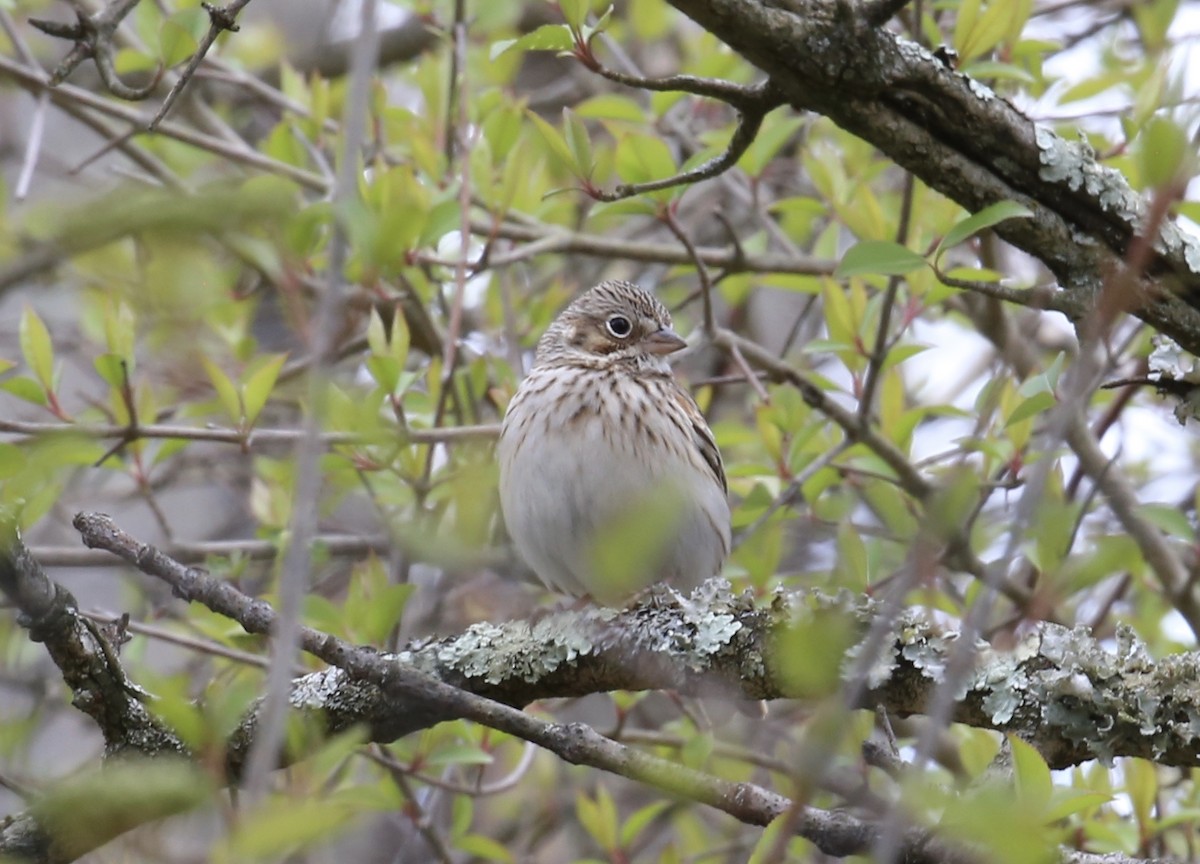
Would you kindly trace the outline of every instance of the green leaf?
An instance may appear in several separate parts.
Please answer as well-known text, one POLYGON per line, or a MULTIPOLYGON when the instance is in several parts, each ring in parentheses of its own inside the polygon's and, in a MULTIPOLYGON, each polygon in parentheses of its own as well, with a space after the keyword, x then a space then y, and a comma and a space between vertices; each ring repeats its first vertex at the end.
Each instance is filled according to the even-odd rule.
POLYGON ((963 61, 968 61, 994 48, 1005 36, 1009 28, 1009 21, 1012 7, 1018 5, 1009 0, 993 0, 983 14, 974 19, 958 41, 958 33, 956 27, 956 45, 963 61))
POLYGON ((44 323, 31 306, 25 305, 19 325, 19 337, 22 353, 35 378, 48 393, 54 390, 53 372, 54 358, 52 345, 49 333, 44 323))
POLYGON ((126 378, 126 369, 124 358, 116 354, 110 353, 98 355, 93 362, 94 367, 102 379, 115 390, 123 388, 126 378))
POLYGON ((567 25, 578 30, 583 24, 589 11, 589 0, 560 0, 559 5, 567 25))
POLYGON ((534 51, 570 51, 575 43, 569 27, 559 24, 546 24, 516 39, 500 40, 492 44, 489 56, 492 61, 511 50, 534 51))
POLYGON ((468 854, 474 859, 503 862, 507 864, 516 860, 511 852, 502 844, 486 836, 477 834, 469 834, 455 841, 456 848, 468 854))
POLYGON ((1190 541, 1195 539, 1195 530, 1186 514, 1174 506, 1159 504, 1143 504, 1138 509, 1144 518, 1167 534, 1182 539, 1190 541))
POLYGON ((1179 177, 1186 158, 1191 150, 1187 134, 1178 124, 1168 117, 1159 114, 1151 117, 1143 127, 1138 138, 1138 153, 1142 177, 1146 186, 1152 188, 1164 187, 1172 183, 1179 177))
POLYGON ((918 269, 927 263, 922 256, 897 243, 889 241, 865 240, 857 243, 845 252, 833 275, 837 279, 844 279, 852 276, 865 274, 902 275, 918 269))
POLYGON ((372 307, 369 314, 367 333, 368 347, 373 354, 380 355, 388 355, 388 342, 384 325, 378 307, 372 307))
POLYGON ((767 123, 737 163, 748 174, 754 177, 760 176, 770 162, 805 122, 803 118, 794 116, 784 116, 781 120, 767 123))
POLYGON ((494 764, 495 758, 485 751, 477 744, 464 743, 456 745, 441 747, 425 758, 425 764, 441 767, 456 765, 469 765, 480 766, 494 764))
POLYGON ((1031 86, 1036 84, 1037 79, 1025 69, 1015 64, 991 60, 977 60, 964 65, 959 69, 962 73, 976 79, 993 81, 1000 80, 1013 81, 1023 85, 1031 86))
POLYGON ((670 802, 663 800, 650 803, 633 813, 623 824, 620 831, 620 842, 622 847, 629 847, 633 845, 651 822, 670 806, 670 802))
POLYGON ((274 858, 284 853, 293 853, 296 848, 317 843, 351 830, 354 823, 353 814, 347 803, 323 797, 303 800, 280 798, 256 808, 254 818, 240 821, 234 828, 228 839, 228 849, 225 860, 244 861, 268 857, 274 858))
POLYGON ((203 12, 199 7, 176 13, 164 20, 159 32, 159 51, 161 61, 168 69, 190 58, 198 46, 197 22, 203 26, 203 12))
POLYGON ((1016 791, 1019 799, 1031 805, 1034 809, 1041 808, 1049 800, 1053 787, 1050 770, 1047 764, 1037 751, 1030 745, 1014 735, 1009 735, 1008 739, 1012 750, 1016 791))
POLYGON ((1000 201, 986 207, 975 214, 955 224, 937 246, 933 258, 935 263, 943 251, 957 245, 978 232, 1012 218, 1030 218, 1034 213, 1026 207, 1014 201, 1000 201))
POLYGON ((202 769, 184 760, 162 757, 154 759, 121 759, 110 762, 104 769, 69 779, 53 786, 34 803, 32 810, 40 826, 54 837, 55 854, 65 860, 74 860, 136 826, 194 809, 213 796, 213 784, 202 769))
POLYGON ((222 370, 206 357, 202 357, 201 361, 216 392, 219 402, 234 425, 241 425, 244 416, 242 404, 236 387, 232 380, 222 370))
POLYGON ((1100 806, 1114 799, 1112 794, 1096 791, 1085 791, 1056 788, 1047 807, 1043 811, 1046 824, 1051 824, 1068 817, 1100 806))
POLYGON ((1005 278, 1004 274, 986 268, 966 267, 957 267, 943 274, 948 278, 957 280, 977 282, 998 283, 1005 278))
POLYGON ((108 351, 125 357, 132 371, 134 367, 134 351, 136 318, 131 306, 123 300, 113 300, 105 304, 104 315, 104 325, 105 343, 108 351))
POLYGON ((568 108, 563 108, 563 121, 566 143, 572 155, 577 173, 583 178, 590 179, 593 173, 594 166, 591 147, 591 140, 585 125, 581 119, 568 108))
MULTIPOLYGON (((764 864, 779 860, 776 849, 780 841, 780 834, 784 831, 794 831, 793 820, 787 812, 772 820, 761 834, 755 844, 750 856, 747 860, 747 864, 764 864)), ((802 853, 793 847, 801 840, 797 838, 789 844, 792 848, 785 858, 789 861, 798 861, 803 860, 802 853)))
POLYGON ((798 698, 816 698, 828 696, 837 692, 840 682, 840 671, 844 653, 852 645, 858 634, 858 627, 848 615, 834 609, 815 610, 804 607, 798 609, 794 620, 785 628, 779 629, 771 647, 770 664, 786 684, 790 693, 798 698))
POLYGON ((268 358, 262 365, 247 377, 243 389, 243 402, 247 425, 253 425, 269 397, 283 365, 286 360, 286 355, 280 354, 268 358))
POLYGON ((838 579, 838 585, 848 587, 858 592, 865 589, 869 586, 869 560, 867 550, 857 528, 847 522, 842 522, 837 529, 837 562, 835 572, 838 579))
POLYGON ((396 394, 403 368, 393 357, 386 355, 373 355, 366 359, 365 364, 368 372, 376 383, 388 394, 396 394))
POLYGON ((583 24, 580 28, 580 33, 582 40, 585 44, 590 44, 595 35, 604 31, 613 12, 613 6, 609 5, 601 15, 595 25, 583 24))
POLYGON ((560 160, 563 165, 574 173, 575 167, 574 156, 563 135, 553 126, 533 111, 527 111, 526 116, 532 121, 553 154, 560 160))
POLYGON ((616 810, 612 800, 603 786, 598 786, 596 798, 592 799, 583 794, 578 795, 576 803, 576 812, 579 823, 603 850, 610 852, 616 849, 618 835, 616 810))
POLYGON ((1049 410, 1057 403, 1052 392, 1042 391, 1022 401, 1012 412, 1005 423, 1005 429, 1023 420, 1049 410))
POLYGON ((646 113, 636 101, 628 97, 612 93, 607 93, 591 97, 576 106, 575 111, 579 116, 599 120, 613 120, 639 124, 644 123, 646 119, 646 113))
POLYGON ((0 388, 23 400, 43 407, 48 404, 47 394, 44 388, 34 380, 25 376, 19 376, 0 382, 0 388))
POLYGON ((668 178, 676 173, 675 161, 667 144, 660 138, 639 134, 630 134, 623 137, 619 142, 616 149, 616 168, 619 175, 625 182, 635 184, 668 178))

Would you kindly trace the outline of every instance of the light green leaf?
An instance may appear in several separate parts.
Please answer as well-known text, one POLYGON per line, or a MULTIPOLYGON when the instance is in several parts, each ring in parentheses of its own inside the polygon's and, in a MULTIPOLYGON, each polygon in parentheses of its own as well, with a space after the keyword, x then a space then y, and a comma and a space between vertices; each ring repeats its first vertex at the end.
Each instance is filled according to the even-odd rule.
POLYGON ((247 377, 243 389, 243 401, 247 425, 253 425, 269 397, 283 365, 286 360, 286 355, 279 354, 268 358, 263 364, 247 377))
POLYGON ((532 121, 551 151, 562 163, 566 167, 573 172, 575 171, 575 163, 574 156, 563 135, 553 126, 533 111, 527 111, 526 116, 532 121))
POLYGON ((472 859, 501 862, 508 864, 516 860, 508 849, 502 844, 495 840, 480 834, 469 834, 455 841, 455 845, 457 849, 470 855, 472 859))
POLYGON ((1000 201, 986 207, 975 214, 955 224, 938 245, 934 254, 934 261, 937 261, 943 250, 954 247, 976 233, 1011 218, 1028 218, 1034 214, 1026 207, 1014 201, 1000 201))
POLYGON ((274 858, 285 853, 293 853, 296 848, 323 841, 351 830, 354 823, 351 810, 346 803, 323 797, 309 800, 277 799, 256 809, 254 819, 241 820, 229 836, 225 860, 244 861, 268 857, 274 858))
POLYGON ((163 21, 159 34, 159 49, 161 61, 168 69, 190 58, 198 46, 197 22, 202 22, 203 12, 199 7, 175 13, 163 21))
POLYGON ((126 377, 126 368, 123 357, 112 353, 98 355, 93 362, 94 367, 102 379, 115 390, 119 389, 124 385, 126 377))
POLYGON ((920 255, 899 244, 889 241, 868 240, 857 243, 846 251, 834 273, 834 278, 843 279, 856 275, 868 274, 891 275, 902 275, 926 265, 925 259, 920 255))
POLYGON ((102 770, 89 772, 54 785, 37 798, 32 808, 39 824, 55 838, 55 853, 65 860, 73 860, 141 824, 191 810, 208 800, 214 794, 212 781, 199 767, 181 759, 116 759, 102 770))
POLYGON ((1192 541, 1195 537, 1195 530, 1186 514, 1176 507, 1162 504, 1143 504, 1138 509, 1142 516, 1148 521, 1169 535, 1185 540, 1192 541))
POLYGON ((676 172, 675 161, 664 139, 638 134, 629 134, 619 141, 616 151, 616 168, 620 177, 628 183, 635 184, 668 178, 676 172))
POLYGON ((943 274, 948 278, 957 280, 977 282, 998 283, 1003 279, 1004 275, 996 271, 985 268, 965 267, 957 267, 943 274))
POLYGON ((201 362, 216 392, 219 401, 228 416, 235 425, 240 425, 243 420, 243 407, 236 387, 232 380, 222 370, 206 357, 202 357, 201 362))
POLYGON ((767 123, 737 163, 748 174, 754 177, 760 176, 770 161, 777 155, 779 151, 805 122, 803 118, 794 116, 787 116, 780 120, 767 123))
POLYGON ((384 355, 388 353, 388 342, 384 325, 378 307, 372 307, 369 314, 367 333, 368 347, 373 354, 384 355))
POLYGON ((594 800, 583 794, 579 794, 576 801, 576 812, 579 823, 588 833, 602 850, 611 851, 617 848, 618 829, 615 808, 611 799, 601 785, 597 790, 597 795, 594 800))
POLYGON ((53 349, 49 333, 44 323, 31 306, 25 305, 19 325, 19 340, 24 358, 37 380, 47 392, 53 392, 54 388, 53 374, 54 360, 53 349))
POLYGON ((574 46, 574 39, 568 26, 558 24, 546 24, 516 39, 500 40, 493 43, 489 56, 492 61, 511 50, 536 51, 570 51, 574 46))
POLYGON ((1161 115, 1153 115, 1144 126, 1138 138, 1139 163, 1145 186, 1151 188, 1160 188, 1173 183, 1180 174, 1186 158, 1191 151, 1187 133, 1171 118, 1161 115))
POLYGON ((0 382, 1 389, 23 400, 43 407, 48 404, 46 391, 39 383, 26 376, 19 376, 0 382))
POLYGON ((436 751, 425 758, 424 762, 429 765, 441 767, 453 765, 473 765, 478 766, 494 764, 495 758, 476 744, 464 743, 443 747, 439 747, 436 751))
POLYGON ((1041 756, 1033 747, 1014 735, 1009 735, 1008 740, 1012 750, 1016 791, 1019 799, 1036 809, 1040 808, 1049 800, 1053 786, 1049 767, 1041 756))
POLYGON ((566 143, 572 155, 577 174, 586 179, 590 179, 594 169, 590 137, 583 121, 573 112, 568 108, 563 108, 563 123, 566 143))
POLYGON ((583 25, 589 10, 589 0, 560 0, 559 5, 567 25, 577 30, 583 25))
POLYGON ((623 824, 620 831, 620 842, 623 849, 632 846, 638 839, 647 826, 663 812, 671 803, 667 801, 662 800, 652 802, 634 813, 623 824))
POLYGON ((1112 794, 1096 791, 1085 791, 1062 789, 1055 788, 1048 806, 1044 809, 1045 823, 1051 824, 1076 814, 1101 806, 1115 798, 1112 794))
POLYGON ((646 113, 637 102, 628 97, 611 93, 607 93, 591 97, 576 106, 575 111, 581 117, 603 120, 614 120, 640 124, 646 121, 646 113))
POLYGON ((1019 403, 1007 419, 1005 429, 1023 420, 1049 410, 1057 403, 1052 392, 1046 391, 1041 391, 1019 403))

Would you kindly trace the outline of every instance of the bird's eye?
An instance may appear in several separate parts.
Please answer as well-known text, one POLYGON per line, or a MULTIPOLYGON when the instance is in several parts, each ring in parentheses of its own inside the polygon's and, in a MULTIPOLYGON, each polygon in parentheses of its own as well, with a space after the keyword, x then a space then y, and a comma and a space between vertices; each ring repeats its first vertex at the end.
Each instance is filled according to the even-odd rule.
POLYGON ((613 336, 620 339, 628 337, 632 330, 632 325, 630 321, 627 317, 620 315, 613 315, 607 320, 606 325, 608 332, 613 336))

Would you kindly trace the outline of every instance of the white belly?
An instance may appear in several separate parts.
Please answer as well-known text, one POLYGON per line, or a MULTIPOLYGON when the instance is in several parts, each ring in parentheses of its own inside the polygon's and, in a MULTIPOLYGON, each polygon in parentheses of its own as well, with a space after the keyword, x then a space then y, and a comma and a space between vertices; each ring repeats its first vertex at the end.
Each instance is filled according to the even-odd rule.
POLYGON ((590 411, 574 416, 543 411, 535 415, 528 409, 532 400, 513 400, 499 447, 501 502, 506 523, 520 555, 549 587, 574 596, 590 595, 600 602, 618 601, 661 579, 684 589, 718 573, 730 546, 729 511, 724 490, 697 461, 661 444, 663 434, 670 432, 663 406, 650 406, 639 391, 629 397, 638 404, 622 416, 609 409, 612 400, 600 400, 590 411))

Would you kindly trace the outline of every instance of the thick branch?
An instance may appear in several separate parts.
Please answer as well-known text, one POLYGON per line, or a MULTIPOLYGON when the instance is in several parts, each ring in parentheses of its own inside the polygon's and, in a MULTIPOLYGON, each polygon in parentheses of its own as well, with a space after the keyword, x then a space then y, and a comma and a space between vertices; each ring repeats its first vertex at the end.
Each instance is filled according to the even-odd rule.
MULTIPOLYGON (((364 725, 371 739, 385 742, 449 718, 467 718, 531 741, 572 762, 597 767, 715 807, 747 823, 765 825, 792 806, 786 798, 753 784, 729 782, 632 750, 579 725, 549 724, 508 706, 539 698, 620 689, 670 688, 694 694, 739 688, 748 697, 804 697, 777 671, 782 633, 808 615, 841 616, 861 638, 878 614, 878 603, 850 595, 780 594, 766 607, 756 607, 748 596, 732 597, 717 579, 684 600, 657 596, 620 611, 605 609, 553 615, 537 621, 475 626, 459 636, 413 644, 397 655, 383 655, 308 629, 301 635, 306 650, 337 666, 296 680, 291 703, 334 731, 364 725)), ((1198 675, 1196 655, 1180 655, 1155 665, 1127 630, 1119 633, 1117 654, 1107 653, 1084 632, 1045 624, 1009 652, 998 652, 981 643, 954 720, 1014 732, 1034 744, 1054 767, 1121 755, 1153 757, 1158 763, 1193 767, 1199 764, 1192 731, 1200 714, 1200 697, 1189 684, 1198 675), (1146 691, 1158 694, 1153 706, 1140 698, 1146 691)), ((867 668, 861 704, 901 716, 921 712, 937 686, 956 634, 934 627, 919 610, 908 610, 891 625, 891 648, 867 668)), ((89 545, 106 548, 171 584, 176 593, 239 621, 250 633, 269 633, 275 618, 272 608, 197 570, 184 567, 121 532, 106 516, 81 515, 75 520, 89 545)), ((12 535, 0 571, 0 585, 33 622, 55 617, 76 618, 12 535)), ((874 844, 879 827, 849 815, 806 808, 796 830, 830 855, 862 854, 874 844)), ((0 828, 0 852, 23 851, 35 860, 60 861, 50 850, 54 842, 26 815, 0 828)), ((972 859, 913 827, 902 840, 904 860, 936 864, 972 859)), ((252 711, 229 740, 228 767, 236 779, 254 736, 256 714, 252 711)), ((131 691, 111 653, 98 652, 121 693, 131 691)))
MULTIPOLYGON (((1087 307, 1110 273, 1120 271, 1125 253, 1143 228, 1146 207, 1119 172, 1099 164, 1086 144, 1068 141, 1032 121, 981 83, 950 69, 921 47, 885 29, 872 27, 853 13, 853 4, 818 0, 671 0, 672 4, 770 75, 772 83, 797 110, 817 111, 868 142, 935 189, 974 212, 1002 200, 1015 200, 1032 210, 1032 218, 1005 221, 995 229, 1007 241, 1044 261, 1075 304, 1087 307)), ((1195 353, 1200 351, 1200 244, 1169 222, 1157 232, 1146 278, 1125 298, 1130 312, 1195 353)))
POLYGON ((50 581, 26 548, 11 517, 6 515, 0 521, 0 592, 20 611, 19 623, 29 630, 30 640, 43 643, 72 693, 74 705, 93 719, 104 735, 107 755, 134 753, 156 755, 164 751, 177 754, 186 751, 181 742, 150 715, 142 701, 144 694, 125 677, 117 656, 119 643, 78 613, 74 597, 58 584, 50 581))
MULTIPOLYGON (((799 592, 779 595, 765 608, 747 595, 732 597, 721 580, 711 580, 684 603, 673 597, 650 597, 620 611, 605 609, 550 615, 539 620, 475 625, 459 636, 415 643, 392 658, 344 645, 316 631, 305 631, 304 649, 339 667, 298 679, 292 700, 297 707, 323 711, 334 731, 366 722, 373 740, 390 741, 456 714, 421 690, 391 686, 407 680, 451 694, 466 691, 506 705, 522 705, 540 699, 618 690, 669 689, 700 696, 721 693, 752 699, 812 697, 779 671, 780 638, 803 610, 843 618, 862 639, 881 609, 878 602, 846 594, 833 598, 799 592), (381 662, 389 669, 382 680, 374 665, 381 662)), ((1200 677, 1200 654, 1179 654, 1154 663, 1129 630, 1120 631, 1115 655, 1082 630, 1043 623, 1011 651, 998 651, 981 642, 953 721, 1013 733, 1037 747, 1051 767, 1065 767, 1089 759, 1134 756, 1178 767, 1200 767, 1193 728, 1200 728, 1200 695, 1190 683, 1200 677), (1151 705, 1142 697, 1149 691, 1158 697, 1151 705)), ((921 609, 908 609, 890 624, 890 646, 868 669, 860 707, 882 706, 898 717, 924 712, 958 635, 933 624, 921 609)), ((105 517, 82 515, 75 520, 89 545, 108 549, 171 584, 177 593, 238 621, 251 633, 268 633, 273 615, 270 607, 197 570, 185 568, 121 532, 105 517)), ((244 752, 235 741, 228 756, 235 777, 244 752)), ((843 668, 853 669, 854 647, 843 668)))

